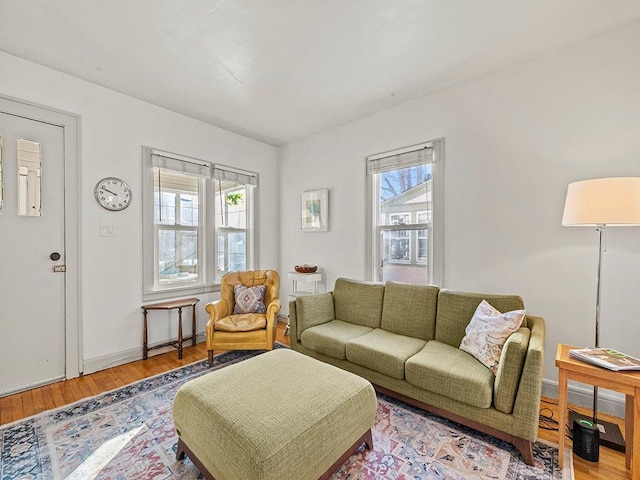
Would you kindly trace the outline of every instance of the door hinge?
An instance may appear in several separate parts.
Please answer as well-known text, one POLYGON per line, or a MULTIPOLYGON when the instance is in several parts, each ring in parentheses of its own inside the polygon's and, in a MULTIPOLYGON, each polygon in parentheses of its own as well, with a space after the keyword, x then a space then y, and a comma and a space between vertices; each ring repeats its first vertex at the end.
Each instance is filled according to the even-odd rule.
POLYGON ((66 265, 55 265, 57 266, 53 266, 53 272, 57 273, 62 272, 66 272, 66 265))

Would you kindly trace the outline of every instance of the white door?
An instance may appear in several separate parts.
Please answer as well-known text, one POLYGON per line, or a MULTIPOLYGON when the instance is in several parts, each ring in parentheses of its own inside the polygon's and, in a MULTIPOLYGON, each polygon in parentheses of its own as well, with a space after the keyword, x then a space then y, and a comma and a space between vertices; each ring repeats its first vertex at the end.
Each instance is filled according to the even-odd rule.
POLYGON ((60 271, 65 264, 64 145, 63 127, 0 112, 2 198, 0 221, 0 396, 5 394, 56 381, 65 378, 65 272, 54 272, 54 265, 60 271))

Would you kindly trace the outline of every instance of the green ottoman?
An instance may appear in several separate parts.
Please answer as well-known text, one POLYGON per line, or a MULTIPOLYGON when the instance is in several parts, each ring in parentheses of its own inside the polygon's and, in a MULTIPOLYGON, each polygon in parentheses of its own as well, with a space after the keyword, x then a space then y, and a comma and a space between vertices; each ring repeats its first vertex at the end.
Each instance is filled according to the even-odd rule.
POLYGON ((221 369, 188 382, 178 390, 173 406, 173 416, 179 439, 177 457, 181 461, 186 453, 207 479, 227 480, 308 479, 328 478, 365 441, 367 448, 372 449, 371 427, 374 423, 377 403, 374 389, 368 381, 355 375, 288 349, 277 349, 221 369))

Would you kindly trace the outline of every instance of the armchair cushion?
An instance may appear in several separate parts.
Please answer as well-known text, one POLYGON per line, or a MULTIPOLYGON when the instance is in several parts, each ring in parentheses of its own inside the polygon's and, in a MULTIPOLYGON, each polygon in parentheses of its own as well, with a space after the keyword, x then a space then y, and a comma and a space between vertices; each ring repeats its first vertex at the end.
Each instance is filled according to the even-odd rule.
POLYGON ((257 330, 266 328, 267 321, 265 314, 246 313, 244 314, 240 314, 227 316, 219 320, 214 323, 214 329, 218 331, 237 332, 244 332, 257 330))
POLYGON ((246 287, 241 284, 234 284, 234 296, 235 304, 233 314, 266 313, 266 307, 264 303, 264 296, 266 289, 266 285, 258 285, 250 287, 246 287))

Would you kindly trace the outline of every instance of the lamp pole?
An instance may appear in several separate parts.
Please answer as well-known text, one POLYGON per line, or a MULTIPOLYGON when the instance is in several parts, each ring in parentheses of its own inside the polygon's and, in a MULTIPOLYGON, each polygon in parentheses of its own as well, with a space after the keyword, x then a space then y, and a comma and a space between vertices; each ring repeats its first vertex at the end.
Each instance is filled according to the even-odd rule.
MULTIPOLYGON (((597 279, 596 302, 595 329, 595 345, 596 349, 600 346, 599 339, 600 311, 601 290, 602 268, 603 237, 606 224, 597 224, 596 228, 598 232, 599 239, 597 279)), ((593 421, 594 425, 597 425, 598 397, 598 387, 594 385, 593 404, 593 421)))

